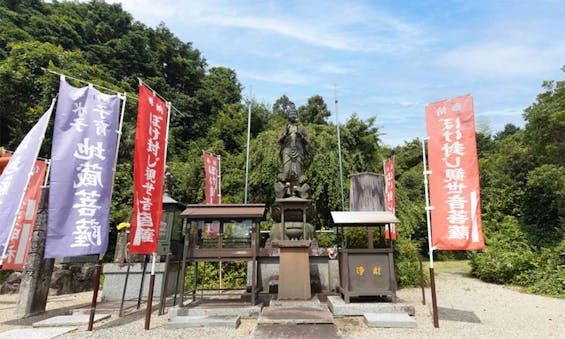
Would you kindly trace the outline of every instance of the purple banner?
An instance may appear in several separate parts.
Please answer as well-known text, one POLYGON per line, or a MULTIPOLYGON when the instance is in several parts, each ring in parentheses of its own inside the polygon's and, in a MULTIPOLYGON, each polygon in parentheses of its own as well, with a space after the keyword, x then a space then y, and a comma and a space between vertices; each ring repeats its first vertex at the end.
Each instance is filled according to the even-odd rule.
POLYGON ((108 243, 110 202, 113 180, 113 169, 118 138, 117 134, 120 99, 118 95, 108 95, 100 92, 91 86, 80 88, 75 88, 62 79, 60 85, 54 128, 52 151, 47 233, 45 258, 54 258, 105 253, 108 243))
MULTIPOLYGON (((0 256, 4 256, 6 244, 16 219, 16 215, 20 207, 21 202, 40 148, 53 108, 53 103, 51 106, 24 138, 12 156, 7 166, 0 177, 0 256)), ((0 264, 2 259, 0 257, 0 264)))

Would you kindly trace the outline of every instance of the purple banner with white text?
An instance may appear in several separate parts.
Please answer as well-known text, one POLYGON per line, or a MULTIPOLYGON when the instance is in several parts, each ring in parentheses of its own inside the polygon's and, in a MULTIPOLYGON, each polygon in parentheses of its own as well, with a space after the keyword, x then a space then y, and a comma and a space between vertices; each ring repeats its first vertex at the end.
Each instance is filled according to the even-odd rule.
POLYGON ((62 79, 60 84, 59 95, 55 120, 51 160, 51 173, 49 197, 48 220, 45 258, 55 258, 106 253, 109 229, 109 214, 113 181, 113 169, 118 138, 117 134, 120 100, 119 95, 109 95, 100 92, 91 86, 75 88, 62 79))
POLYGON ((7 166, 0 177, 0 256, 5 253, 5 247, 10 234, 16 219, 16 215, 20 207, 25 190, 29 180, 30 174, 33 168, 53 109, 52 105, 24 138, 12 156, 7 166))

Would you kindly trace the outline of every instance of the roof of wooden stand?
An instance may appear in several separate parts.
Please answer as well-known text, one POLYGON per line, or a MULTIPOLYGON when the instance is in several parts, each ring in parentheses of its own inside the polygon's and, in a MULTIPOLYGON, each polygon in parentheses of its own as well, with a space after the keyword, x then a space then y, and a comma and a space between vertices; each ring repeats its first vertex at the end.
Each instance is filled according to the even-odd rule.
POLYGON ((186 209, 181 214, 181 216, 190 220, 243 220, 247 219, 258 220, 265 220, 266 216, 266 209, 265 204, 234 204, 208 205, 196 204, 194 205, 188 205, 186 209))
POLYGON ((400 221, 395 215, 395 214, 389 211, 344 211, 346 212, 338 211, 332 211, 331 215, 335 225, 346 226, 376 226, 383 225, 391 223, 400 223, 400 221))

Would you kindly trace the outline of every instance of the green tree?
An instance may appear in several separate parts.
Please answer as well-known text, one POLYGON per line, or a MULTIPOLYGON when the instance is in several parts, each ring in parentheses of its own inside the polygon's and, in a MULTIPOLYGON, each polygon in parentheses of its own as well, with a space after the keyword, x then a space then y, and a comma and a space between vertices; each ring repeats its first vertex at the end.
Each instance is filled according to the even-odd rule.
POLYGON ((319 95, 314 95, 308 99, 307 105, 300 106, 298 110, 301 121, 305 123, 323 124, 327 124, 326 118, 331 115, 323 98, 319 95))

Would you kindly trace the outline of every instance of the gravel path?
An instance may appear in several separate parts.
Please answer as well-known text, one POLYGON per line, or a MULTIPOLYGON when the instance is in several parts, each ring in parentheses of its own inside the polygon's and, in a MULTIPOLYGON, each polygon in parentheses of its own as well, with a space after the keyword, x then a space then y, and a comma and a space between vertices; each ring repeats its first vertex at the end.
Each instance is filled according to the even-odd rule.
MULTIPOLYGON (((361 317, 335 318, 334 322, 345 338, 375 338, 379 337, 394 338, 537 338, 565 338, 565 300, 520 293, 514 288, 490 284, 455 273, 436 273, 436 278, 440 323, 440 328, 435 329, 432 322, 430 292, 426 290, 427 305, 421 305, 421 289, 403 289, 397 293, 400 298, 415 305, 418 328, 411 329, 368 328, 361 317)), ((95 324, 94 332, 87 332, 85 327, 62 337, 63 338, 248 338, 257 323, 255 319, 243 319, 241 325, 236 330, 205 328, 187 330, 163 328, 168 318, 153 313, 150 331, 144 331, 144 312, 134 312, 120 319, 114 314, 111 319, 95 324)), ((0 295, 0 333, 15 328, 30 327, 32 323, 58 314, 67 314, 69 310, 88 303, 92 293, 79 293, 71 295, 49 297, 48 310, 47 314, 22 320, 15 319, 14 311, 17 295, 0 295)))

